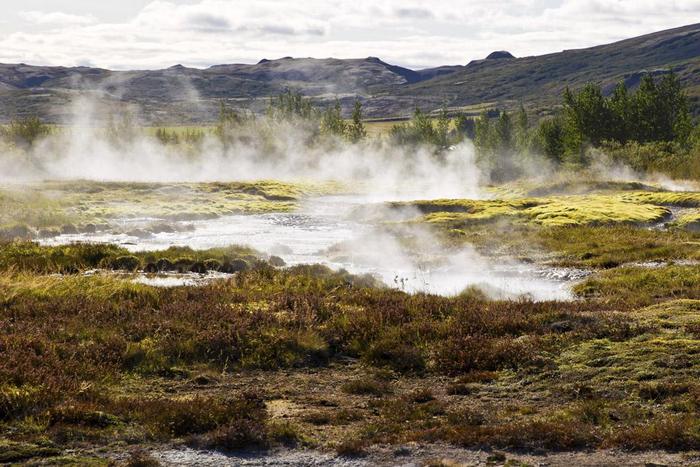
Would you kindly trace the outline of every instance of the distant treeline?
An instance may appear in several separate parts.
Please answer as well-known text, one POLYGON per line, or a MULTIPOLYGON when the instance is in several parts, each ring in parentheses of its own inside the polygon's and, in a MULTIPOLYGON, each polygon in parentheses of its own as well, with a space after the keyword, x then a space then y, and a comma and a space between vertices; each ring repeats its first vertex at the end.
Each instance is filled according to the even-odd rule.
POLYGON ((620 82, 609 96, 605 96, 600 85, 589 84, 577 91, 565 90, 560 111, 531 125, 524 107, 513 113, 502 111, 496 115, 485 113, 475 120, 457 116, 456 123, 459 137, 472 139, 482 162, 491 170, 492 178, 503 179, 518 176, 526 157, 540 154, 554 165, 587 166, 595 159, 596 150, 604 152, 611 160, 623 163, 640 172, 655 171, 668 173, 673 176, 700 178, 700 128, 693 125, 687 98, 676 75, 670 71, 656 80, 649 74, 645 75, 636 91, 632 92, 620 82))

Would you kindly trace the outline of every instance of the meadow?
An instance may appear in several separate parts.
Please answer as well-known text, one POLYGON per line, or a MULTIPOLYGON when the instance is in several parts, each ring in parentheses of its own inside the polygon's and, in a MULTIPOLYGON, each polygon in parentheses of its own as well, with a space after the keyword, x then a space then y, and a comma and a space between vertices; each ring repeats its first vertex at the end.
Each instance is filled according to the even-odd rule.
POLYGON ((700 233, 682 221, 700 205, 698 192, 669 192, 658 186, 619 182, 562 183, 492 187, 493 198, 416 201, 375 205, 356 213, 371 218, 390 211, 397 214, 377 221, 389 229, 412 224, 427 225, 446 246, 469 243, 489 256, 505 255, 543 264, 582 267, 593 273, 572 287, 576 298, 570 301, 494 300, 475 287, 453 297, 405 293, 367 276, 356 276, 317 265, 274 266, 267 255, 242 246, 198 251, 184 248, 134 253, 110 244, 38 245, 39 230, 111 222, 125 214, 123 203, 167 223, 172 209, 157 196, 187 190, 186 203, 176 208, 184 220, 201 218, 200 204, 222 209, 207 215, 226 216, 231 209, 296 210, 298 198, 332 192, 338 187, 261 182, 218 184, 134 184, 83 182, 36 184, 24 192, 3 191, 3 198, 27 230, 0 245, 0 434, 0 461, 106 465, 115 456, 135 466, 166 446, 224 450, 313 449, 353 457, 371 456, 375 446, 416 442, 502 450, 507 457, 519 452, 542 453, 585 449, 662 450, 690 453, 700 448, 700 318, 700 233), (239 260, 246 265, 227 277, 196 286, 154 287, 131 280, 153 264, 178 264, 188 272, 195 263, 217 270, 239 260))
POLYGON ((317 110, 307 98, 289 91, 272 100, 265 117, 221 106, 218 122, 210 127, 138 128, 126 114, 105 127, 60 129, 30 118, 1 129, 2 177, 0 188, 0 463, 157 466, 164 451, 240 453, 268 456, 303 451, 319 459, 373 464, 389 448, 389 464, 400 462, 417 446, 438 450, 436 465, 449 465, 450 448, 485 456, 484 463, 520 465, 523 454, 543 461, 558 453, 609 454, 599 462, 629 460, 639 453, 676 463, 700 462, 700 193, 697 163, 700 141, 673 75, 655 84, 650 76, 634 99, 603 96, 599 85, 564 95, 563 111, 530 125, 525 107, 513 115, 484 104, 454 117, 446 109, 430 114, 417 110, 409 120, 364 122, 359 100, 349 120, 339 105, 317 110), (519 278, 564 271, 565 278, 543 283, 567 289, 559 298, 535 298, 533 293, 498 295, 479 275, 507 289, 519 278), (407 292, 399 272, 423 279, 424 266, 447 270, 461 287, 453 293, 407 292), (669 125, 655 125, 647 106, 669 94, 676 107, 660 117, 669 125), (333 255, 359 265, 362 258, 375 257, 354 275, 330 260, 333 255), (616 128, 596 118, 604 110, 608 120, 626 124, 616 128), (495 265, 510 267, 506 276, 493 276, 495 265), (291 244, 276 244, 274 236, 282 231, 291 244), (223 245, 231 234, 241 242, 223 245))

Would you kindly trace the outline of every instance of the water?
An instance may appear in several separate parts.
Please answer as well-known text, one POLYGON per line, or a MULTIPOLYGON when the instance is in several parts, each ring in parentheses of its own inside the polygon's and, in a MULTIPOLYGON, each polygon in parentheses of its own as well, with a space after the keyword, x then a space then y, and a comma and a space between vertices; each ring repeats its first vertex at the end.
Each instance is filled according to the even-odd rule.
MULTIPOLYGON (((156 233, 147 238, 139 238, 121 234, 107 233, 64 235, 43 241, 49 244, 83 241, 117 243, 132 251, 159 250, 175 245, 203 249, 237 244, 250 246, 261 252, 282 257, 288 265, 320 263, 335 269, 344 269, 355 274, 372 274, 391 286, 410 292, 422 291, 444 295, 455 295, 469 286, 477 286, 495 298, 512 298, 525 295, 537 300, 558 299, 571 299, 570 285, 585 275, 585 271, 549 268, 502 259, 487 258, 468 248, 458 252, 445 252, 433 237, 424 231, 416 232, 423 246, 433 247, 431 251, 419 254, 410 250, 393 235, 373 224, 359 221, 352 214, 355 209, 373 201, 362 197, 334 196, 312 199, 299 212, 228 216, 216 219, 189 222, 193 229, 169 233, 156 233)), ((171 277, 139 278, 142 282, 162 286, 196 283, 190 278, 171 277)), ((130 219, 121 221, 123 230, 141 227, 157 219, 130 219)))

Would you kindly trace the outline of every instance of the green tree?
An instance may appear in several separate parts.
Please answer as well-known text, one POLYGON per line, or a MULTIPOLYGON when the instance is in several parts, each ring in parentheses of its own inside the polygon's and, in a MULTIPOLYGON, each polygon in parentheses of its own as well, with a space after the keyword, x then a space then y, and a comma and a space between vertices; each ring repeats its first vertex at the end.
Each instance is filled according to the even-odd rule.
POLYGON ((412 117, 408 123, 394 125, 390 131, 390 136, 399 144, 408 145, 431 144, 435 144, 436 140, 436 134, 432 119, 418 108, 416 108, 412 117))
POLYGON ((540 143, 542 152, 551 160, 558 163, 562 162, 565 151, 564 132, 564 126, 560 117, 541 120, 538 130, 538 139, 540 143))
POLYGON ((219 138, 222 143, 226 145, 230 144, 238 135, 237 134, 248 120, 245 116, 234 109, 227 107, 222 100, 219 104, 219 111, 217 121, 213 131, 214 135, 219 138))
POLYGON ((658 96, 660 100, 661 114, 664 120, 662 124, 662 129, 663 133, 659 135, 659 139, 663 141, 675 141, 685 145, 688 141, 693 127, 687 97, 682 88, 680 80, 675 73, 670 70, 663 77, 658 85, 658 96))
POLYGON ((492 155, 496 150, 496 138, 495 129, 487 112, 483 112, 475 122, 475 132, 474 143, 479 153, 483 155, 492 155))
POLYGON ((529 119, 522 102, 515 117, 515 144, 518 150, 522 152, 527 152, 530 148, 530 142, 529 119))
POLYGON ((275 119, 284 120, 290 120, 294 119, 309 120, 316 118, 317 112, 310 99, 305 97, 299 92, 295 92, 289 90, 279 95, 274 99, 270 101, 270 105, 268 109, 268 116, 275 119))
POLYGON ((342 111, 340 102, 337 99, 333 106, 326 109, 321 118, 321 132, 325 134, 341 137, 345 135, 348 126, 342 117, 342 111))
POLYGON ((611 114, 610 129, 610 139, 623 143, 632 138, 633 126, 633 119, 632 108, 629 94, 626 86, 623 81, 616 85, 612 94, 608 100, 608 106, 611 114))
POLYGON ((515 133, 511 117, 506 110, 501 113, 496 121, 495 127, 497 143, 497 150, 502 154, 512 154, 515 150, 515 133))
POLYGON ((434 143, 440 148, 444 149, 450 146, 449 130, 450 132, 450 119, 448 116, 446 109, 442 108, 440 112, 434 130, 434 143))
MULTIPOLYGON (((564 118, 567 124, 567 130, 573 133, 570 142, 579 146, 583 143, 588 143, 597 146, 603 141, 609 138, 611 134, 612 114, 600 87, 593 84, 587 84, 582 90, 575 94, 567 88, 564 94, 564 118)), ((579 148, 571 148, 578 150, 579 148)))
POLYGON ((455 120, 455 126, 458 133, 471 140, 474 140, 475 136, 476 127, 475 123, 475 119, 471 118, 464 114, 459 114, 455 120))
POLYGON ((26 148, 30 148, 41 138, 50 134, 50 127, 46 125, 37 116, 32 116, 12 121, 4 131, 5 138, 18 147, 26 148))
POLYGON ((356 100, 354 104, 352 115, 352 121, 347 129, 347 135, 349 140, 354 143, 358 142, 366 137, 366 130, 362 118, 362 105, 360 101, 356 100))

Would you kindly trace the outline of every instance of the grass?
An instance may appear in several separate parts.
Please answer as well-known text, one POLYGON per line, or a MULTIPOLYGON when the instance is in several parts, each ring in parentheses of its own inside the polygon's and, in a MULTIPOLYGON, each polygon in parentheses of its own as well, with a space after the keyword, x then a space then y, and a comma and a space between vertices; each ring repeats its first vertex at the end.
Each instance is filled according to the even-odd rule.
MULTIPOLYGON (((435 200, 391 205, 409 220, 432 218, 438 237, 459 246, 467 242, 486 253, 557 265, 590 268, 595 272, 573 288, 579 298, 569 302, 493 301, 477 291, 453 297, 406 293, 380 286, 375 280, 317 266, 274 267, 252 250, 241 247, 195 250, 179 247, 161 251, 132 253, 118 246, 81 244, 50 247, 24 241, 0 243, 0 439, 0 452, 11 462, 100 463, 94 452, 124 451, 122 446, 189 446, 200 449, 266 449, 277 446, 331 448, 346 456, 364 455, 373 445, 442 442, 475 449, 515 449, 538 452, 609 448, 632 450, 661 449, 687 451, 700 448, 700 384, 700 268, 691 260, 700 260, 698 232, 679 228, 644 228, 673 207, 684 207, 675 224, 692 212, 693 193, 641 192, 639 185, 585 185, 577 195, 556 195, 571 185, 524 189, 520 194, 491 200, 435 200), (246 263, 237 274, 196 287, 158 288, 135 283, 125 274, 78 274, 93 268, 223 267, 236 261, 246 263)), ((196 190, 242 194, 276 202, 308 195, 282 186, 239 186, 204 184, 196 190)), ((145 197, 171 186, 119 185, 114 190, 143 190, 145 197)), ((68 189, 109 190, 105 185, 79 184, 68 189)), ((387 228, 402 228, 400 222, 387 224, 387 228)))
POLYGON ((640 267, 629 267, 612 269, 598 274, 575 286, 574 291, 577 295, 585 297, 608 300, 613 300, 626 305, 641 303, 651 303, 662 299, 689 298, 700 298, 700 265, 688 266, 672 265, 658 268, 640 267))
POLYGON ((679 217, 675 223, 675 225, 683 229, 688 230, 694 232, 700 232, 700 210, 696 209, 685 213, 679 216, 679 217))
MULTIPOLYGON (((272 268, 261 263, 235 277, 194 288, 158 289, 109 276, 47 275, 7 264, 0 278, 0 325, 5 331, 0 339, 0 437, 27 458, 62 455, 83 445, 105 446, 113 440, 183 442, 192 446, 228 449, 281 444, 335 446, 341 453, 357 453, 376 443, 443 441, 469 447, 560 450, 612 446, 639 450, 643 439, 652 447, 686 449, 697 448, 697 421, 691 417, 698 406, 699 305, 697 267, 615 268, 588 279, 580 288, 592 297, 574 302, 489 301, 477 294, 448 298, 370 287, 349 275, 317 267, 272 268), (286 400, 285 410, 272 402, 286 400)), ((29 244, 34 256, 51 256, 52 249, 29 244)), ((77 266, 86 257, 79 250, 71 257, 77 266)), ((3 245, 13 251, 18 244, 3 245)))
POLYGON ((457 228, 467 225, 498 221, 529 224, 548 227, 557 226, 569 226, 625 224, 650 224, 662 222, 671 216, 671 211, 663 205, 687 205, 694 196, 683 196, 652 199, 623 194, 561 195, 555 198, 523 198, 496 200, 443 200, 417 201, 405 203, 394 203, 389 206, 395 209, 414 208, 423 215, 417 220, 431 224, 442 224, 457 228))
POLYGON ((129 271, 153 268, 160 270, 179 270, 190 271, 196 266, 206 269, 227 270, 239 263, 245 264, 244 269, 261 260, 258 252, 246 246, 234 246, 214 248, 203 250, 194 250, 188 247, 171 247, 165 250, 132 253, 121 247, 109 244, 101 244, 79 243, 55 246, 40 246, 36 243, 26 241, 0 242, 0 271, 26 271, 44 274, 57 273, 72 273, 99 268, 105 268, 129 271))
POLYGON ((213 218, 233 214, 241 214, 291 211, 298 208, 300 201, 309 196, 338 192, 343 189, 338 183, 290 183, 263 180, 254 182, 204 183, 168 183, 102 182, 85 181, 63 182, 48 182, 21 187, 13 186, 0 186, 0 238, 33 237, 40 228, 48 233, 67 228, 80 230, 89 225, 110 223, 117 219, 134 218, 152 218, 171 222, 213 218), (24 234, 16 230, 18 227, 30 231, 24 234))

